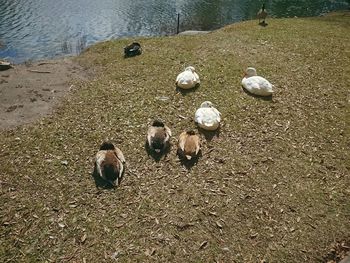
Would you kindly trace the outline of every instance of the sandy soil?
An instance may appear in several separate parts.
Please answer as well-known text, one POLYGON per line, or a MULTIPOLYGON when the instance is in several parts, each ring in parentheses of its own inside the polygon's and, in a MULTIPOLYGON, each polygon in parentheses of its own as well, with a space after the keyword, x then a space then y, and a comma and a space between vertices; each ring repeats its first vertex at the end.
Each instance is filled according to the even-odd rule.
POLYGON ((17 65, 10 69, 5 71, 0 71, 0 130, 8 129, 37 120, 51 113, 62 97, 70 91, 74 80, 85 80, 87 77, 87 72, 70 58, 63 58, 61 59, 46 61, 40 61, 33 63, 28 63, 17 65))

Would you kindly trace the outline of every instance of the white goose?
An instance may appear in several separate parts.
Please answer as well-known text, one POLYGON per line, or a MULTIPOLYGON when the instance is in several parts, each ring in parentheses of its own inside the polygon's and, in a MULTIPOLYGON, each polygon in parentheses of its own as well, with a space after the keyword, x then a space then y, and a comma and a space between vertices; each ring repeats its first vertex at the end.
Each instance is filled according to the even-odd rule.
POLYGON ((125 169, 125 159, 123 154, 120 149, 116 147, 110 142, 103 142, 99 150, 96 155, 95 166, 96 171, 99 176, 103 179, 108 182, 112 185, 115 186, 119 185, 123 177, 125 169))
POLYGON ((212 131, 216 130, 219 126, 220 125, 221 117, 220 118, 221 113, 216 109, 210 101, 206 101, 201 104, 200 108, 196 110, 195 117, 195 121, 198 125, 201 128, 207 130, 212 131))
POLYGON ((177 76, 176 81, 176 86, 183 89, 189 89, 193 88, 197 85, 200 84, 200 80, 198 75, 195 71, 195 68, 191 66, 189 66, 182 72, 177 76))
POLYGON ((248 91, 253 94, 261 96, 268 96, 272 95, 274 86, 267 80, 265 78, 258 76, 257 75, 256 69, 252 67, 248 67, 245 72, 245 76, 242 80, 242 86, 248 91))

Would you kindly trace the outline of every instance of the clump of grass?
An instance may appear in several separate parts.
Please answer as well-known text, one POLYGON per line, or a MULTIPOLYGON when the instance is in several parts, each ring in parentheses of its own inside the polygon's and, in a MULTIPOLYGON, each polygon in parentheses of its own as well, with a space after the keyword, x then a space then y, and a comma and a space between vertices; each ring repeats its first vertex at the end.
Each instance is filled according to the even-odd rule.
POLYGON ((318 262, 328 258, 333 242, 343 244, 349 241, 349 166, 349 106, 348 101, 350 45, 345 36, 349 35, 349 13, 338 14, 319 18, 271 19, 268 27, 262 28, 254 20, 235 24, 205 35, 138 39, 143 48, 143 55, 128 59, 123 59, 123 48, 130 40, 108 41, 91 47, 75 60, 88 68, 95 68, 98 73, 92 81, 75 84, 77 90, 65 100, 55 114, 36 123, 1 133, 1 236, 0 261, 41 261, 108 262, 114 259, 122 261, 216 262, 318 262), (180 164, 176 156, 176 137, 184 130, 195 127, 193 122, 194 112, 205 99, 214 102, 224 118, 220 134, 209 140, 203 139, 202 156, 197 165, 188 170, 180 164), (128 168, 121 186, 117 190, 97 189, 91 176, 93 169, 93 157, 103 139, 113 140, 121 148, 128 162, 128 168), (158 163, 147 155, 144 146, 148 124, 156 117, 164 119, 174 135, 171 153, 158 163), (272 100, 264 100, 250 96, 242 91, 240 84, 243 70, 248 66, 253 66, 277 87, 272 100), (189 65, 195 66, 201 78, 201 86, 194 92, 183 94, 177 92, 174 85, 176 75, 189 65), (165 95, 169 100, 158 100, 165 95))

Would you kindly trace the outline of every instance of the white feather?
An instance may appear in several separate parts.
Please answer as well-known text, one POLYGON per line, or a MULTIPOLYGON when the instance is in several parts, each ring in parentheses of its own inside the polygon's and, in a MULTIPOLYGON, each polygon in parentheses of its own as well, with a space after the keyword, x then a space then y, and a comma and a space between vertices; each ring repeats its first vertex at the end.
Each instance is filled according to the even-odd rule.
POLYGON ((215 130, 219 127, 221 119, 221 114, 217 109, 213 107, 211 103, 208 105, 211 105, 207 107, 208 103, 204 102, 199 109, 198 108, 195 114, 195 122, 203 129, 212 131, 215 130))
POLYGON ((273 91, 273 86, 269 81, 262 77, 256 75, 256 70, 253 68, 247 68, 246 73, 247 76, 242 79, 242 86, 248 91, 253 94, 261 96, 268 96, 272 95, 273 91))
POLYGON ((200 81, 198 74, 195 71, 194 67, 190 66, 189 66, 182 72, 177 76, 176 81, 176 85, 180 88, 185 89, 189 89, 194 87, 201 82, 200 81))

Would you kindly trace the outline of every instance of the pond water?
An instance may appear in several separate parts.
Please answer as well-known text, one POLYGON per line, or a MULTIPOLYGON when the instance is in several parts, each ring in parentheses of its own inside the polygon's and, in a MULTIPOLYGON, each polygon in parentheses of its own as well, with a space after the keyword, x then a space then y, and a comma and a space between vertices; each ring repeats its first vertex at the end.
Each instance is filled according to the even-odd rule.
MULTIPOLYGON (((180 31, 190 30, 212 30, 231 23, 254 18, 263 1, 253 0, 156 0, 59 0, 0 0, 0 57, 18 63, 28 60, 45 59, 66 55, 79 54, 85 47, 100 41, 124 37, 171 35, 176 33, 177 21, 177 14, 180 13, 180 31)), ((265 0, 266 7, 270 17, 314 16, 340 9, 349 9, 350 5, 348 0, 265 0)))

